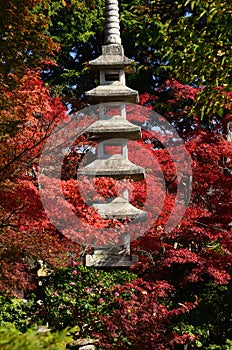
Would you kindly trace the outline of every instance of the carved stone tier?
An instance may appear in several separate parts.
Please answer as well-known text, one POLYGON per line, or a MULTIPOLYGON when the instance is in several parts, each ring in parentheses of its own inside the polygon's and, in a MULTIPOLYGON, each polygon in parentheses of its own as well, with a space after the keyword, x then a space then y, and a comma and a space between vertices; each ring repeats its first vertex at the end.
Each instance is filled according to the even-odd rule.
POLYGON ((117 103, 119 101, 131 103, 137 103, 138 101, 138 95, 137 91, 133 90, 134 89, 129 88, 118 81, 113 81, 108 84, 102 85, 100 85, 93 89, 85 93, 88 98, 89 102, 94 103, 103 103, 112 102, 116 101, 117 103))
POLYGON ((140 127, 129 122, 122 117, 120 116, 114 116, 109 118, 103 119, 101 119, 91 125, 86 131, 90 136, 94 135, 95 136, 99 139, 100 139, 123 138, 133 140, 137 140, 141 138, 141 129, 140 127))
POLYGON ((135 62, 131 59, 130 59, 124 55, 124 50, 122 45, 110 44, 112 45, 107 45, 102 47, 102 55, 97 58, 93 60, 89 61, 89 66, 94 70, 107 69, 111 69, 115 68, 119 69, 121 68, 125 68, 126 73, 129 73, 134 72, 134 68, 129 67, 135 62))
POLYGON ((103 250, 99 249, 95 249, 94 254, 92 255, 87 255, 86 258, 86 266, 105 267, 109 267, 113 268, 116 267, 130 267, 130 266, 138 261, 138 257, 135 255, 124 255, 122 252, 122 255, 115 253, 109 248, 110 249, 105 249, 103 250))
POLYGON ((98 177, 102 176, 103 177, 110 177, 119 179, 130 178, 136 181, 141 180, 145 178, 145 169, 139 166, 134 164, 119 154, 116 154, 111 156, 106 159, 97 159, 84 167, 78 170, 78 175, 94 176, 98 177))
POLYGON ((117 197, 108 203, 95 203, 93 206, 104 219, 115 218, 120 220, 121 219, 127 218, 132 220, 136 220, 143 221, 147 219, 147 212, 145 212, 137 208, 132 205, 125 199, 121 197, 117 197))

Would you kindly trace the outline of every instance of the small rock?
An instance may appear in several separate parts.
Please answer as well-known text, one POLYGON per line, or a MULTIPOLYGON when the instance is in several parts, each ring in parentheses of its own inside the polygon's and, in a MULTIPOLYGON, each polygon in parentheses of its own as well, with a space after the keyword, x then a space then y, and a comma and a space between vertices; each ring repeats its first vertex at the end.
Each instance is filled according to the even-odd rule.
POLYGON ((87 346, 83 346, 78 349, 80 350, 94 350, 95 349, 94 345, 85 345, 87 346))

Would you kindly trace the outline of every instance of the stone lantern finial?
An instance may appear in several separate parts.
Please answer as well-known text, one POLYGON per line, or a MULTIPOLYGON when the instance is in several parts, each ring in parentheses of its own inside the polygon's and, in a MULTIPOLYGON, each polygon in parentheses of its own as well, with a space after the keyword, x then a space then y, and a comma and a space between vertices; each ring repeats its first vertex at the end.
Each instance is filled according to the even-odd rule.
POLYGON ((106 0, 106 17, 105 34, 105 38, 104 43, 108 45, 109 44, 117 44, 121 45, 120 29, 119 22, 119 12, 118 1, 116 0, 106 0))

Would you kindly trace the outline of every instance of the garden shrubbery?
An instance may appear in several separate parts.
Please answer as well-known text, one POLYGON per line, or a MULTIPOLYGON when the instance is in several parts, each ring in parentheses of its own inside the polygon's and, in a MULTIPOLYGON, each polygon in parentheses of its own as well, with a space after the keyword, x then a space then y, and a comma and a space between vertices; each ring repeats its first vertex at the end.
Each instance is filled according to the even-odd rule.
MULTIPOLYGON (((143 278, 132 272, 124 270, 103 271, 92 268, 87 268, 75 261, 71 267, 54 270, 53 274, 42 281, 36 293, 29 292, 24 300, 11 296, 9 292, 0 296, 0 350, 43 350, 47 349, 62 350, 75 339, 86 337, 99 338, 97 349, 150 349, 184 349, 188 343, 188 349, 227 350, 231 349, 231 312, 230 308, 231 284, 221 286, 211 282, 190 284, 179 291, 165 281, 148 281, 149 274, 143 272, 143 278), (189 300, 190 294, 197 295, 198 300, 189 300), (45 326, 44 334, 39 331, 41 326, 45 326), (186 300, 183 304, 178 300, 186 300)), ((152 269, 149 276, 152 278, 152 269)))

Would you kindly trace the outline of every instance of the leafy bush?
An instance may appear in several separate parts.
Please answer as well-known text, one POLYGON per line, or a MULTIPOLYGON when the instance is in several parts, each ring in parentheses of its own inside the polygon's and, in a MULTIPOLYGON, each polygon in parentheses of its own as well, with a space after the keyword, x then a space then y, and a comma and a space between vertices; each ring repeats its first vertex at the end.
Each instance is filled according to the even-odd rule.
POLYGON ((186 344, 191 349, 219 350, 228 350, 232 349, 231 334, 231 290, 232 284, 220 285, 208 281, 188 284, 179 288, 164 281, 154 280, 151 270, 148 277, 139 278, 136 274, 125 270, 103 271, 93 268, 88 268, 75 262, 72 267, 59 269, 37 291, 37 295, 32 293, 27 295, 27 300, 22 300, 8 295, 0 296, 0 349, 7 350, 27 350, 30 342, 30 349, 65 349, 65 336, 67 327, 75 327, 75 337, 91 336, 98 337, 100 341, 99 349, 131 349, 169 349, 182 350, 186 344), (32 329, 33 325, 48 322, 52 332, 44 335, 38 334, 32 329), (54 334, 53 330, 62 331, 54 334))
POLYGON ((231 338, 232 331, 231 320, 231 295, 232 283, 225 285, 218 285, 212 282, 207 283, 197 283, 199 284, 189 286, 182 290, 182 298, 184 293, 186 294, 191 292, 198 295, 198 306, 196 308, 186 315, 182 315, 175 320, 172 325, 174 325, 173 330, 179 334, 185 334, 183 333, 193 334, 197 337, 195 343, 197 348, 210 350, 217 349, 224 349, 228 350, 232 348, 228 339, 231 338))
POLYGON ((68 330, 66 329, 59 332, 55 332, 37 333, 36 330, 30 329, 25 333, 22 333, 16 329, 12 324, 6 324, 0 328, 0 349, 3 350, 49 350, 62 350, 66 349, 66 346, 72 339, 70 335, 68 335, 68 330))
POLYGON ((87 334, 91 331, 101 329, 101 316, 110 314, 114 306, 114 297, 117 297, 117 291, 111 292, 112 287, 131 281, 136 278, 136 274, 123 270, 116 270, 108 272, 95 269, 96 268, 87 268, 74 262, 73 268, 64 268, 57 270, 53 277, 44 290, 44 298, 43 303, 40 308, 40 317, 43 322, 48 322, 49 326, 56 329, 63 329, 66 327, 72 327, 78 325, 82 336, 87 334))
POLYGON ((23 332, 27 329, 31 327, 36 320, 37 316, 38 305, 35 302, 33 293, 30 297, 30 300, 26 300, 17 298, 18 297, 12 297, 9 293, 4 295, 0 295, 0 326, 6 323, 10 323, 14 325, 19 331, 23 332))

